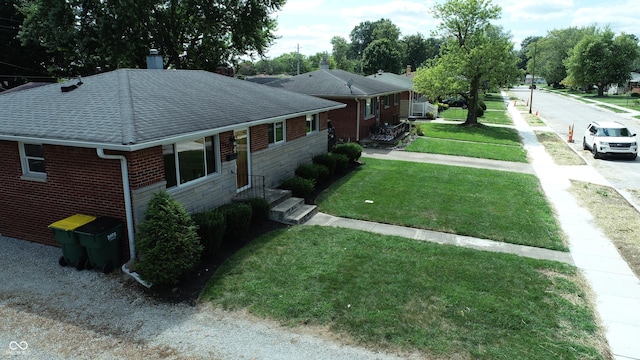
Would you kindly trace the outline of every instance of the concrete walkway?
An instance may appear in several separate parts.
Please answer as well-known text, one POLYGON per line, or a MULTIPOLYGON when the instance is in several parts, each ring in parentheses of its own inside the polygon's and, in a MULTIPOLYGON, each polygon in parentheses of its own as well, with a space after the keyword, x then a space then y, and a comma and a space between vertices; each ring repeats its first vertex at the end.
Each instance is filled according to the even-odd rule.
POLYGON ((547 197, 555 209, 561 226, 569 241, 570 253, 555 251, 437 232, 342 218, 319 213, 305 224, 350 228, 438 243, 463 246, 485 251, 506 252, 533 258, 553 260, 573 264, 581 270, 595 293, 597 311, 606 329, 606 336, 615 358, 619 360, 640 359, 640 282, 612 243, 594 223, 593 218, 589 211, 579 206, 574 197, 569 193, 570 179, 593 182, 603 185, 612 186, 609 182, 590 166, 557 166, 542 145, 538 141, 532 129, 524 120, 517 108, 509 104, 509 111, 531 159, 531 164, 523 164, 461 157, 367 148, 363 150, 363 157, 393 160, 412 161, 530 173, 537 175, 547 197))

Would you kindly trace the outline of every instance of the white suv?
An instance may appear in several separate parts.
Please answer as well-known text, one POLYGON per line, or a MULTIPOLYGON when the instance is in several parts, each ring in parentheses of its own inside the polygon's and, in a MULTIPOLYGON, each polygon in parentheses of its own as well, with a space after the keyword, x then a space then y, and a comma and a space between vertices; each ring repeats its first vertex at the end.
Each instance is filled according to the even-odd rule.
POLYGON ((603 155, 626 155, 631 159, 637 158, 638 147, 636 138, 636 134, 632 134, 625 126, 618 122, 609 122, 592 122, 588 125, 583 138, 583 148, 592 152, 595 159, 599 158, 603 155))

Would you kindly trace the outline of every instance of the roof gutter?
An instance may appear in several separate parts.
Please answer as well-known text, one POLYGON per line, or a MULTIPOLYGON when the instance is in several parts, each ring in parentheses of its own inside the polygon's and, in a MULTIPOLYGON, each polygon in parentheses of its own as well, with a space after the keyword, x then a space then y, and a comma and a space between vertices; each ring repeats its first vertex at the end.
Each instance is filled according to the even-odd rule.
MULTIPOLYGON (((122 155, 113 155, 105 154, 103 148, 97 148, 96 152, 99 157, 103 159, 114 160, 120 160, 122 180, 126 216, 127 232, 129 243, 130 260, 134 260, 136 257, 134 234, 133 211, 131 201, 129 180, 127 158, 122 155)), ((125 262, 122 266, 122 271, 131 276, 146 287, 150 287, 152 285, 141 279, 137 273, 131 271, 127 268, 125 262)))
POLYGON ((90 148, 95 148, 98 150, 107 150, 131 152, 156 146, 170 144, 199 137, 209 136, 215 133, 220 133, 237 129, 240 127, 248 127, 280 121, 305 115, 317 111, 319 112, 340 109, 346 107, 346 104, 340 103, 335 105, 328 107, 300 112, 252 121, 246 123, 229 125, 223 127, 198 131, 137 144, 111 144, 83 141, 55 139, 50 139, 28 136, 0 135, 0 140, 19 142, 77 147, 90 148))

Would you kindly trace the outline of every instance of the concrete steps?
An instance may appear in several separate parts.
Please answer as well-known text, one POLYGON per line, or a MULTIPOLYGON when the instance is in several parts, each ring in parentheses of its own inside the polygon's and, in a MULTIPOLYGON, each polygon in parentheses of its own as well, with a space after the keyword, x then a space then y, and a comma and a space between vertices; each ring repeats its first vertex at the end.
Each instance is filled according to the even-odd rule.
POLYGON ((305 204, 304 199, 293 197, 289 193, 289 196, 274 206, 272 206, 269 212, 269 219, 275 221, 291 225, 296 225, 305 223, 309 219, 318 212, 317 207, 318 206, 305 204))

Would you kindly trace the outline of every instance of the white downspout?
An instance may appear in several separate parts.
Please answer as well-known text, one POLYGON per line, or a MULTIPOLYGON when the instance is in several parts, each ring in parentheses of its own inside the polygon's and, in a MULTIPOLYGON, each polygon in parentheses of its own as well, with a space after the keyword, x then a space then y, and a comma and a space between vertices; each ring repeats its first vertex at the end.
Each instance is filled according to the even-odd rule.
MULTIPOLYGON (((130 260, 134 260, 136 258, 136 254, 134 238, 134 232, 133 213, 131 201, 129 180, 127 160, 125 156, 121 155, 113 155, 105 154, 103 148, 97 148, 96 150, 99 157, 103 159, 118 160, 120 161, 125 206, 127 229, 127 233, 129 241, 129 246, 130 260)), ((135 278, 139 282, 149 288, 151 285, 139 277, 137 273, 130 271, 126 266, 126 261, 122 266, 123 272, 135 278)))
POLYGON ((359 142, 360 138, 359 134, 360 130, 360 113, 361 115, 360 102, 359 100, 356 96, 355 100, 357 105, 357 121, 356 138, 356 142, 359 142))

